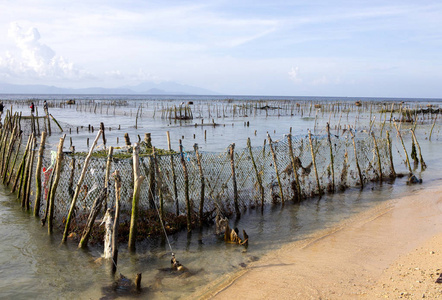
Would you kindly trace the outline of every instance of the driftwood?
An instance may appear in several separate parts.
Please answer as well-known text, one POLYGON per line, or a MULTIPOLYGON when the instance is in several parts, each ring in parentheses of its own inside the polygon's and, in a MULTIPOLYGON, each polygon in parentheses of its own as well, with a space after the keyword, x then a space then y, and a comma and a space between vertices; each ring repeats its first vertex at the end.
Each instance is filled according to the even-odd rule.
POLYGON ((244 229, 243 232, 244 239, 241 239, 238 234, 238 229, 231 229, 229 226, 228 222, 227 221, 226 228, 224 236, 224 239, 226 243, 234 243, 239 245, 243 245, 247 246, 248 244, 248 236, 245 231, 244 229))

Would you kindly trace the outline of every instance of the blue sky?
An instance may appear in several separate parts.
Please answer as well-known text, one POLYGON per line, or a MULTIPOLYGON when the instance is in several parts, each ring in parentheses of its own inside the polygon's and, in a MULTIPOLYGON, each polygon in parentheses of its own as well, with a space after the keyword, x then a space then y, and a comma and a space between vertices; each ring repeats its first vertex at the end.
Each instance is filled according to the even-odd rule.
POLYGON ((208 89, 223 94, 248 95, 330 96, 436 97, 442 97, 442 1, 234 1, 144 1, 140 0, 118 1, 107 0, 79 1, 1 0, 0 8, 0 81, 19 84, 45 84, 66 87, 114 87, 137 84, 144 81, 171 81, 208 89))

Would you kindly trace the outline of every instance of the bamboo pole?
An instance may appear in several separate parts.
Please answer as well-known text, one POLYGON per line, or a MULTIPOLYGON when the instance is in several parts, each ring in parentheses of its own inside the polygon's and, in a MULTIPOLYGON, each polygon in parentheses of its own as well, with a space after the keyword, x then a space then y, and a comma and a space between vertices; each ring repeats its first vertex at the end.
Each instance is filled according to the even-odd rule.
POLYGON ((164 204, 162 190, 162 182, 161 177, 162 179, 160 172, 157 159, 156 151, 155 147, 152 147, 152 157, 154 165, 155 179, 159 197, 159 205, 160 219, 162 220, 164 217, 164 204))
MULTIPOLYGON (((178 217, 179 213, 179 208, 178 193, 176 181, 176 176, 173 156, 172 152, 170 155, 170 163, 172 176, 173 190, 174 199, 176 206, 176 214, 178 217)), ((171 148, 170 134, 169 131, 166 132, 167 138, 168 151, 171 152, 172 149, 171 148)))
POLYGON ((331 192, 335 193, 335 185, 334 166, 334 162, 333 147, 331 141, 330 127, 329 123, 326 124, 327 136, 327 140, 329 145, 330 151, 330 161, 331 167, 332 181, 332 185, 331 192))
POLYGON ((316 165, 316 161, 315 154, 314 152, 312 139, 310 129, 308 132, 310 147, 312 159, 313 166, 315 173, 316 180, 318 189, 319 195, 322 196, 323 192, 320 184, 319 177, 316 165))
POLYGON ((81 239, 79 243, 78 248, 86 248, 87 246, 91 231, 96 218, 101 209, 103 201, 105 200, 107 192, 107 188, 102 188, 101 192, 99 194, 95 199, 93 204, 85 227, 83 231, 81 239))
POLYGON ((112 274, 116 273, 118 258, 118 232, 119 226, 120 204, 121 182, 121 178, 118 170, 115 170, 114 174, 115 184, 115 212, 113 228, 112 237, 112 274))
POLYGON ((65 229, 63 234, 62 243, 66 242, 69 231, 69 228, 71 220, 72 215, 75 208, 76 202, 83 182, 87 169, 88 165, 94 149, 102 132, 101 133, 101 129, 97 134, 97 135, 93 143, 85 160, 81 174, 75 189, 75 192, 71 202, 70 208, 67 216, 66 221, 65 229))
POLYGON ((256 165, 253 155, 251 147, 251 142, 249 137, 247 140, 247 145, 251 159, 252 163, 259 186, 261 197, 261 211, 263 214, 264 204, 264 188, 262 183, 262 179, 256 165))
POLYGON ((298 167, 295 161, 295 157, 294 157, 291 134, 288 134, 287 138, 288 140, 289 153, 291 161, 293 171, 295 179, 297 192, 297 199, 299 203, 302 199, 302 194, 299 177, 298 174, 298 167))
POLYGON ((237 185, 235 169, 234 158, 234 153, 235 143, 231 144, 229 148, 230 154, 231 169, 233 189, 234 199, 234 203, 235 211, 238 218, 240 215, 240 211, 238 201, 238 196, 237 185))
POLYGON ((140 175, 139 162, 139 147, 138 143, 134 143, 133 150, 133 157, 134 179, 134 188, 132 202, 132 209, 130 227, 128 247, 128 250, 132 252, 135 251, 135 245, 137 233, 138 208, 139 204, 139 194, 143 180, 144 180, 146 176, 140 175))
POLYGON ((202 165, 201 160, 201 156, 198 149, 198 145, 196 144, 195 143, 194 147, 196 155, 199 172, 201 189, 200 194, 199 214, 199 224, 201 228, 203 224, 203 222, 204 204, 205 196, 205 177, 204 177, 202 165))
POLYGON ((181 138, 179 141, 180 154, 181 162, 183 168, 184 180, 185 180, 184 185, 184 190, 186 206, 187 224, 187 232, 191 232, 192 228, 191 219, 191 214, 192 212, 190 203, 189 190, 189 184, 188 173, 186 163, 184 157, 183 148, 181 138))
POLYGON ((52 234, 53 230, 53 222, 55 203, 55 195, 58 184, 60 177, 61 170, 61 166, 63 159, 63 147, 64 141, 66 134, 64 134, 60 139, 59 146, 58 146, 56 162, 54 170, 55 172, 54 182, 52 184, 51 191, 49 197, 49 208, 47 220, 48 224, 48 234, 52 234))
POLYGON ((379 150, 375 136, 373 132, 371 132, 371 133, 374 143, 377 159, 378 165, 379 179, 381 183, 383 180, 382 172, 382 168, 380 156, 379 150))
POLYGON ((429 137, 429 141, 431 141, 431 138, 434 126, 435 126, 438 115, 436 114, 435 118, 430 131, 429 137))
POLYGON ((417 146, 419 154, 419 159, 421 163, 421 171, 424 171, 426 168, 427 167, 426 164, 423 159, 420 146, 416 137, 415 133, 413 129, 411 129, 412 136, 414 141, 417 146))
POLYGON ((10 156, 11 158, 13 147, 18 136, 17 131, 18 126, 14 126, 14 129, 12 133, 10 141, 8 145, 8 148, 6 152, 6 156, 2 161, 2 171, 1 169, 3 179, 3 183, 5 182, 7 171, 9 168, 10 156))
POLYGON ((361 189, 364 187, 364 183, 361 170, 359 164, 357 153, 356 143, 355 141, 355 137, 353 133, 350 128, 349 129, 351 136, 353 144, 355 158, 356 166, 357 168, 360 181, 361 189))
POLYGON ((44 148, 45 150, 46 135, 47 135, 45 131, 44 131, 42 132, 41 133, 41 138, 36 168, 35 177, 36 193, 34 207, 34 216, 37 217, 39 216, 40 207, 41 199, 41 171, 43 160, 44 148))

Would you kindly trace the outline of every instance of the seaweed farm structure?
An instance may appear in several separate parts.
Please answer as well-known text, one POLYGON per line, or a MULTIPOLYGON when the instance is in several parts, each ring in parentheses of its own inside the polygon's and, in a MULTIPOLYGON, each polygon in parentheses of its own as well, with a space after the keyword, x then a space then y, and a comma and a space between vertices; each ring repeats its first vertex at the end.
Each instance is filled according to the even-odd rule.
MULTIPOLYGON (((129 135, 125 134, 125 146, 115 147, 106 145, 106 128, 102 122, 88 152, 76 152, 72 145, 68 148, 63 126, 51 115, 24 117, 10 109, 6 110, 0 134, 0 174, 3 184, 17 195, 22 207, 40 218, 50 234, 56 229, 63 233, 62 241, 72 238, 79 242, 79 247, 85 247, 93 236, 103 237, 103 230, 99 228, 95 221, 104 218, 106 214, 114 216, 114 233, 113 242, 124 241, 130 250, 135 250, 136 242, 154 234, 163 234, 162 227, 167 233, 186 228, 188 232, 197 227, 213 223, 216 215, 240 216, 245 209, 261 209, 268 204, 282 204, 342 191, 350 187, 362 187, 371 181, 378 182, 393 179, 399 174, 395 170, 392 140, 392 134, 399 136, 403 148, 407 173, 411 174, 413 170, 401 133, 405 131, 413 133, 411 158, 424 169, 425 165, 415 131, 417 121, 410 130, 400 128, 407 118, 425 117, 426 112, 432 115, 426 122, 434 121, 432 131, 439 111, 432 107, 429 113, 422 109, 400 113, 405 120, 394 120, 393 115, 395 105, 381 113, 384 117, 377 130, 373 130, 374 118, 370 118, 370 124, 367 130, 361 130, 353 126, 336 125, 338 134, 332 133, 328 122, 321 130, 314 130, 302 135, 285 134, 284 138, 274 141, 269 133, 265 142, 262 146, 253 145, 249 139, 245 148, 239 149, 233 143, 223 151, 201 151, 196 143, 192 150, 185 150, 180 139, 179 149, 171 150, 169 134, 167 149, 157 149, 153 146, 150 133, 136 143, 131 143, 129 135), (57 150, 47 150, 45 146, 48 134, 60 135, 57 150), (386 129, 386 121, 394 125, 386 129), (103 147, 96 149, 101 142, 103 147)), ((163 107, 164 118, 192 118, 203 112, 191 112, 188 104, 182 111, 175 106, 163 107)), ((284 109, 288 114, 321 107, 332 114, 339 110, 330 104, 297 105, 292 103, 284 109)), ((230 109, 231 113, 246 114, 259 109, 270 110, 256 104, 230 109)), ((346 109, 358 109, 362 104, 354 105, 346 104, 346 109)), ((225 107, 215 113, 221 115, 227 114, 229 110, 225 107)), ((142 113, 142 108, 138 107, 136 117, 142 113)), ((364 107, 371 113, 372 107, 364 107)))

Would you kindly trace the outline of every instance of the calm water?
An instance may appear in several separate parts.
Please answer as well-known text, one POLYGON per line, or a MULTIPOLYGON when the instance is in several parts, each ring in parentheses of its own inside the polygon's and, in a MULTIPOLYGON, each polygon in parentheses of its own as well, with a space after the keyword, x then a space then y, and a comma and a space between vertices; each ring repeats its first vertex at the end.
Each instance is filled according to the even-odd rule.
MULTIPOLYGON (((190 235, 179 233, 169 237, 172 248, 178 259, 195 275, 185 278, 175 276, 157 269, 169 267, 170 249, 165 239, 149 239, 137 248, 137 254, 128 254, 125 244, 120 246, 118 272, 132 278, 139 272, 143 273, 142 285, 147 297, 158 299, 176 299, 193 293, 207 284, 242 268, 241 264, 247 264, 271 250, 279 248, 282 244, 307 238, 318 231, 333 227, 338 223, 378 204, 393 200, 402 195, 433 185, 438 185, 442 182, 440 154, 441 144, 440 133, 433 133, 432 143, 423 138, 428 131, 424 129, 420 140, 424 158, 429 168, 423 173, 415 172, 424 179, 424 184, 417 186, 407 186, 403 178, 390 183, 368 185, 364 190, 350 189, 343 193, 305 201, 298 205, 266 206, 263 214, 258 210, 248 209, 241 219, 230 223, 241 230, 245 228, 250 238, 248 249, 234 245, 228 245, 214 236, 214 228, 206 228, 201 231, 196 230, 190 235)), ((102 251, 102 246, 91 247, 86 251, 78 250, 76 244, 60 245, 61 237, 59 231, 48 237, 47 229, 41 227, 39 221, 21 209, 20 204, 0 186, 0 298, 19 299, 41 298, 54 299, 98 299, 103 296, 102 288, 112 284, 109 264, 98 261, 102 251)), ((133 120, 128 113, 136 110, 137 103, 130 108, 122 108, 126 113, 116 115, 94 114, 87 112, 77 112, 75 108, 63 109, 57 107, 50 110, 59 121, 76 126, 103 121, 106 125, 115 128, 121 125, 122 130, 114 135, 107 134, 109 140, 118 136, 122 139, 122 132, 130 132, 134 135, 152 131, 154 145, 165 147, 165 130, 171 130, 172 148, 177 148, 177 139, 184 135, 185 147, 191 147, 196 141, 203 150, 218 151, 225 148, 232 142, 241 145, 248 136, 254 137, 253 144, 260 145, 268 132, 279 137, 288 132, 290 127, 299 134, 306 134, 306 128, 314 128, 315 119, 303 119, 298 116, 223 118, 216 120, 230 125, 213 128, 206 141, 201 137, 200 127, 171 125, 161 118, 143 117, 139 124, 143 130, 132 128, 133 120), (244 119, 251 122, 250 127, 243 127, 244 119), (194 141, 193 134, 199 135, 194 141), (254 130, 259 131, 255 137, 254 130)), ((73 132, 71 136, 76 144, 84 143, 84 137, 94 136, 86 132, 77 134, 73 132)), ((395 148, 397 169, 406 170, 401 161, 400 148, 395 148)), ((330 117, 319 115, 321 124, 325 124, 330 117)), ((73 97, 65 96, 67 100, 73 97)), ((133 99, 138 102, 143 99, 133 99)))

